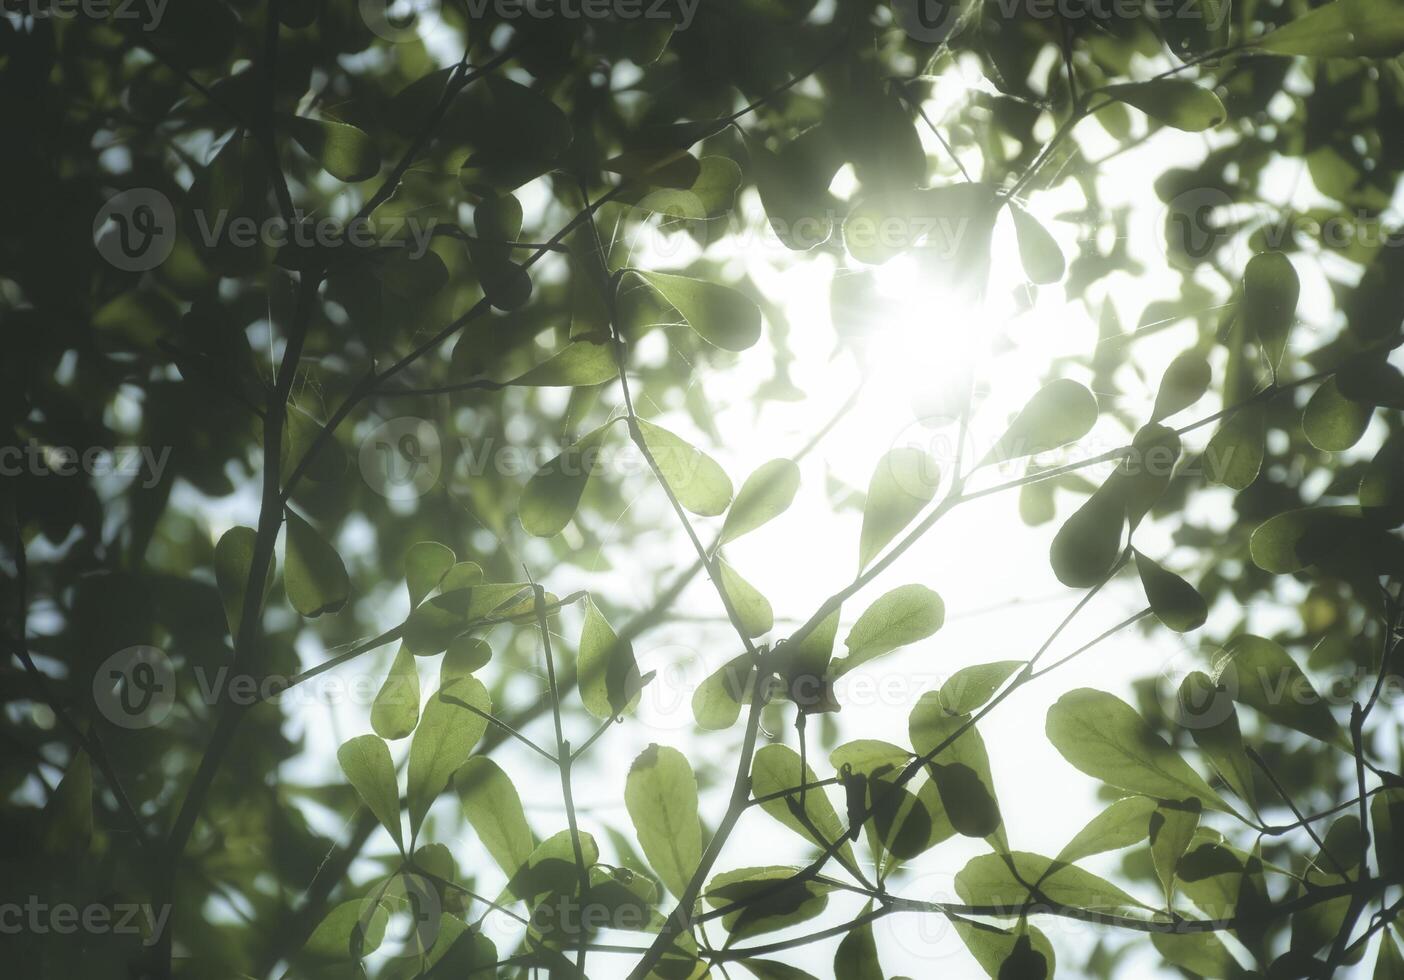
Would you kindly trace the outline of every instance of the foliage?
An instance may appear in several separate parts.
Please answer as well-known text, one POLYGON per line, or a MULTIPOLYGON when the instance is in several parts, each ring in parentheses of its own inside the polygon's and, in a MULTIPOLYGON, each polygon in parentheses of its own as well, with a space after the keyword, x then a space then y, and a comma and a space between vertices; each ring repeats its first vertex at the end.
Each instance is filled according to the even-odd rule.
POLYGON ((143 909, 140 928, 25 929, 7 960, 17 975, 104 977, 726 976, 805 977, 790 949, 839 977, 883 978, 888 917, 950 922, 970 976, 1137 975, 1149 957, 1190 977, 1404 976, 1394 918, 1404 906, 1404 786, 1393 698, 1404 628, 1403 264, 1387 210, 1404 168, 1404 6, 1397 0, 1233 4, 1210 0, 1113 13, 1022 3, 753 0, 553 6, 554 17, 472 0, 421 11, 417 29, 367 2, 186 0, 75 15, 43 4, 0 17, 8 207, 0 253, 4 435, 4 860, 8 893, 56 907, 143 909), (771 450, 749 475, 729 471, 717 405, 818 400, 790 378, 796 348, 824 326, 791 321, 744 258, 755 205, 794 266, 832 270, 833 358, 861 362, 866 303, 885 264, 908 262, 964 311, 986 301, 997 226, 1013 230, 1028 303, 1051 288, 1102 325, 1082 355, 1047 362, 996 440, 967 438, 999 373, 949 384, 954 453, 874 445, 867 494, 813 483, 800 462, 825 439, 771 450), (1051 637, 1019 637, 1027 652, 966 665, 911 702, 906 744, 882 741, 842 720, 844 679, 859 670, 883 677, 904 648, 942 649, 948 605, 933 587, 888 573, 950 514, 993 494, 1015 494, 1028 525, 1056 524, 1047 566, 1075 604, 1051 637), (987 748, 980 723, 1034 682, 1058 692, 1043 727, 1050 746, 1100 788, 1106 808, 1052 858, 1019 848, 1008 753, 987 748), (694 584, 724 624, 698 638, 721 653, 687 699, 699 733, 621 760, 622 739, 669 673, 641 663, 634 642, 683 615, 694 584), (1168 298, 1147 295, 1100 176, 1111 157, 1174 132, 1199 134, 1196 155, 1143 175, 1136 197, 1163 202, 1168 298), (793 568, 798 583, 845 582, 797 610, 743 575, 740 539, 772 534, 808 494, 828 494, 834 526, 803 531, 827 550, 827 569, 793 568), (1058 682, 1062 665, 1131 628, 1200 644, 1168 699, 1154 675, 1122 695, 1058 682), (1116 588, 1144 594, 1144 607, 1072 652, 1051 653, 1074 618, 1116 588), (351 670, 371 679, 361 710, 307 723, 295 695, 351 670), (1040 201, 1077 193, 1092 233, 1067 255, 1040 201), (554 447, 525 472, 476 465, 468 444, 554 447), (1192 340, 1148 374, 1138 345, 1172 326, 1192 340), (766 821, 804 850, 791 866, 750 835, 766 821), (1325 699, 1316 684, 1348 674, 1367 679, 1345 704, 1325 699), (1314 205, 1277 193, 1284 166, 1317 192, 1314 205), (1095 929, 1095 947, 1072 957, 1058 924, 1095 929), (930 868, 954 880, 949 895, 904 890, 930 868), (673 263, 634 247, 648 238, 691 244, 673 263), (136 445, 139 473, 95 463, 136 445), (623 801, 613 813, 577 805, 577 795, 623 801), (635 564, 631 586, 607 575, 621 557, 635 564), (1132 331, 1115 310, 1146 301, 1132 331))

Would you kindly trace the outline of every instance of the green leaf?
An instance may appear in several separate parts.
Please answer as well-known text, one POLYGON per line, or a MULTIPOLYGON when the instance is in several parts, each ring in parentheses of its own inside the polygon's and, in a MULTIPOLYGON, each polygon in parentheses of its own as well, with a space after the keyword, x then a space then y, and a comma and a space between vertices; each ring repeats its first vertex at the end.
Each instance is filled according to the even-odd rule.
POLYGON ((296 116, 283 119, 286 130, 295 142, 327 171, 339 180, 350 183, 368 180, 379 172, 381 164, 380 154, 374 142, 364 131, 345 123, 296 116))
MULTIPOLYGON (((834 976, 852 980, 884 980, 877 947, 870 922, 866 922, 849 930, 840 943, 835 955, 833 966, 834 976)), ((862 915, 868 915, 873 908, 870 900, 865 906, 862 915)))
POLYGON ((405 573, 411 608, 416 607, 431 592, 438 587, 455 564, 456 558, 453 551, 443 544, 425 541, 412 545, 405 556, 405 573))
MULTIPOLYGON (((575 862, 574 842, 570 830, 564 830, 543 841, 533 850, 526 863, 509 881, 505 896, 519 898, 534 906, 541 898, 552 893, 578 896, 579 870, 575 862)), ((598 845, 589 833, 579 832, 582 856, 587 867, 597 864, 599 857, 598 845)))
POLYGON ((715 909, 743 902, 745 907, 722 916, 722 926, 734 940, 784 928, 815 918, 825 910, 831 886, 813 880, 782 884, 798 874, 798 869, 780 866, 744 867, 716 875, 704 889, 704 900, 715 909), (763 892, 766 896, 761 901, 752 899, 763 892))
POLYGON ((1266 417, 1264 407, 1259 403, 1235 412, 1225 420, 1210 441, 1205 452, 1205 473, 1208 480, 1241 492, 1255 482, 1261 470, 1265 453, 1266 431, 1266 417))
POLYGON ((847 657, 833 663, 830 674, 836 678, 871 660, 933 635, 944 624, 945 608, 939 594, 918 583, 897 587, 876 600, 859 618, 846 638, 847 657))
POLYGON ((633 270, 671 304, 696 333, 716 347, 735 352, 745 351, 756 344, 761 334, 761 313, 759 307, 747 296, 735 289, 678 275, 633 270))
POLYGON ((1063 695, 1048 711, 1045 731, 1051 744, 1073 766, 1088 775, 1125 790, 1165 799, 1197 798, 1208 807, 1229 813, 1233 812, 1204 781, 1129 705, 1112 695, 1083 687, 1063 695))
MULTIPOLYGON (((424 602, 411 613, 405 625, 404 643, 415 656, 432 656, 445 650, 478 621, 498 611, 519 597, 528 586, 524 583, 489 583, 443 591, 424 602)), ((532 608, 530 600, 518 604, 517 610, 529 613, 532 608)), ((446 581, 455 576, 452 570, 446 581)), ((471 657, 472 650, 464 652, 471 657)))
POLYGON ((1158 21, 1158 29, 1164 33, 1167 44, 1182 62, 1196 61, 1212 52, 1227 47, 1229 31, 1232 24, 1230 0, 1190 0, 1177 10, 1176 15, 1162 18, 1158 21))
POLYGON ((1359 500, 1364 517, 1373 524, 1382 527, 1396 527, 1404 523, 1404 432, 1388 437, 1365 469, 1359 488, 1359 500))
POLYGON ((385 742, 377 736, 368 734, 355 737, 342 744, 337 753, 338 761, 349 782, 370 811, 390 833, 403 854, 404 849, 400 816, 400 801, 393 763, 385 742))
POLYGON ((1008 849, 987 752, 983 740, 969 715, 950 715, 942 708, 939 692, 929 691, 922 695, 909 717, 909 735, 914 751, 923 758, 931 756, 930 771, 944 809, 953 828, 963 836, 989 838, 999 851, 1008 849), (933 756, 938 747, 945 745, 933 756))
POLYGON ((1207 618, 1207 604, 1203 597, 1186 581, 1136 550, 1134 554, 1137 567, 1149 604, 1157 618, 1168 628, 1179 633, 1189 632, 1202 626, 1207 618))
MULTIPOLYGON (((778 797, 761 804, 762 809, 784 825, 807 840, 826 846, 837 840, 844 834, 845 826, 840 820, 824 788, 812 788, 805 791, 803 809, 800 808, 800 793, 795 793, 787 797, 778 797), (816 832, 822 840, 815 841, 816 832)), ((770 744, 758 749, 753 759, 751 771, 752 796, 758 798, 818 781, 813 771, 807 764, 801 769, 801 758, 793 749, 781 744, 770 744)), ((845 841, 838 852, 851 866, 853 859, 852 848, 845 841)))
POLYGON ((466 817, 489 853, 509 879, 525 866, 535 848, 535 841, 525 816, 518 792, 508 776, 495 762, 483 756, 473 756, 459 769, 456 781, 459 796, 466 817))
POLYGON ((1274 376, 1281 365, 1295 318, 1300 286, 1298 277, 1289 259, 1282 252, 1262 252, 1249 259, 1243 277, 1242 317, 1249 333, 1257 338, 1274 376))
POLYGON ((1054 976, 1056 960, 1052 946, 1040 929, 1021 923, 1018 931, 1006 930, 976 921, 957 916, 953 921, 956 931, 977 962, 992 980, 1045 980, 1054 976), (1042 961, 1041 969, 1033 965, 1029 953, 1036 954, 1042 961), (1007 973, 1006 966, 1012 961, 1019 966, 1018 971, 1007 973), (1028 943, 1020 944, 1027 937, 1028 943))
POLYGON ((369 908, 365 899, 353 899, 337 906, 328 913, 313 931, 302 949, 302 955, 315 961, 340 962, 348 959, 357 960, 376 950, 382 941, 390 913, 379 901, 369 908))
POLYGON ((574 516, 587 483, 598 465, 600 447, 610 427, 607 423, 583 437, 541 468, 528 482, 519 500, 518 511, 523 528, 530 534, 539 537, 550 537, 562 531, 574 516))
POLYGON ((1136 914, 1148 907, 1113 884, 1074 865, 1058 862, 1034 853, 1012 851, 1007 854, 986 854, 971 859, 955 877, 956 891, 962 902, 974 905, 999 905, 1013 912, 1034 897, 1030 887, 1035 884, 1042 897, 1052 902, 1114 914, 1136 914))
POLYGON ((416 836, 430 807, 454 774, 468 759, 489 723, 485 715, 491 712, 491 703, 487 690, 480 681, 472 676, 453 680, 428 700, 411 744, 408 763, 407 797, 412 835, 416 836), (477 712, 464 706, 471 705, 477 712))
POLYGON ((888 452, 879 462, 871 478, 865 504, 859 551, 859 569, 863 569, 911 522, 934 497, 939 480, 939 468, 930 454, 913 447, 900 447, 888 452))
POLYGON ((1164 78, 1150 81, 1108 86, 1103 91, 1104 95, 1135 107, 1162 124, 1187 132, 1200 132, 1214 127, 1225 121, 1227 115, 1224 105, 1214 92, 1186 79, 1164 78))
POLYGON ((735 724, 739 717, 743 701, 747 700, 756 668, 749 653, 745 653, 731 660, 708 676, 694 692, 691 703, 696 724, 704 730, 713 731, 723 730, 735 724))
MULTIPOLYGON (((567 116, 542 93, 498 74, 491 74, 470 86, 454 100, 441 128, 443 141, 461 148, 456 156, 464 160, 458 176, 466 189, 483 184, 502 192, 511 191, 546 172, 572 143, 572 129, 567 116)), ((393 117, 410 136, 423 128, 423 117, 409 114, 398 116, 393 117)))
POLYGON ((836 608, 816 625, 814 629, 797 639, 787 639, 785 643, 775 648, 777 671, 788 680, 805 679, 806 683, 825 678, 828 674, 842 609, 836 608))
POLYGON ((1381 875, 1394 877, 1404 873, 1404 790, 1397 788, 1389 788, 1372 796, 1370 807, 1370 820, 1377 864, 1381 875))
POLYGON ((1252 805, 1256 805, 1252 770, 1245 752, 1232 697, 1203 672, 1193 671, 1186 675, 1177 694, 1177 723, 1188 730, 1196 745, 1226 784, 1241 798, 1252 805))
POLYGON ((698 807, 697 780, 687 759, 677 749, 650 744, 635 760, 626 779, 624 799, 645 856, 663 883, 675 897, 681 896, 700 864, 702 849, 698 807))
POLYGON ((1342 452, 1354 446, 1364 434, 1374 413, 1373 406, 1350 400, 1341 395, 1335 377, 1327 379, 1312 396, 1302 414, 1303 431, 1313 446, 1326 452, 1342 452))
POLYGON ((1167 909, 1173 907, 1177 866, 1190 844, 1199 823, 1201 808, 1198 798, 1182 801, 1161 801, 1149 818, 1149 830, 1152 860, 1165 895, 1167 909))
POLYGON ((42 831, 45 850, 80 857, 88 852, 93 828, 93 784, 90 759, 85 751, 79 750, 72 757, 58 785, 42 811, 42 831))
POLYGON ((702 220, 723 216, 733 209, 736 195, 742 180, 741 168, 727 156, 705 155, 700 158, 698 175, 689 188, 655 188, 640 186, 621 194, 620 199, 645 212, 663 215, 668 218, 702 220))
POLYGON ((1158 422, 1187 408, 1199 401, 1207 390, 1212 378, 1211 368, 1207 360, 1199 353, 1191 351, 1181 354, 1172 361, 1163 375, 1151 418, 1151 422, 1158 422))
POLYGON ((345 567, 338 553, 312 526, 289 509, 286 522, 285 587, 290 603, 303 616, 314 618, 326 613, 336 613, 344 607, 349 597, 349 581, 345 567))
POLYGON ((1308 12, 1257 41, 1259 49, 1278 54, 1331 58, 1392 58, 1404 52, 1404 4, 1397 0, 1334 0, 1308 12))
POLYGON ((1096 399, 1084 385, 1065 379, 1058 379, 1048 384, 1035 394, 982 461, 981 466, 1046 452, 1080 439, 1089 432, 1097 420, 1098 410, 1096 399))
POLYGON ((1242 975, 1242 969, 1222 941, 1212 933, 1153 932, 1151 936, 1152 945, 1166 962, 1199 976, 1207 978, 1230 978, 1242 975))
MULTIPOLYGON (((288 404, 283 437, 280 446, 280 471, 285 486, 293 471, 307 456, 324 427, 322 423, 295 405, 288 404)), ((333 439, 327 441, 306 464, 305 477, 316 482, 326 482, 340 479, 345 471, 347 463, 345 450, 333 439)))
POLYGON ((952 715, 969 714, 984 705, 1013 674, 1026 664, 1022 661, 999 661, 990 663, 975 665, 958 670, 944 682, 938 692, 939 702, 943 710, 952 715))
POLYGON ((1404 958, 1401 954, 1399 948, 1389 930, 1384 928, 1381 933, 1375 968, 1373 976, 1374 980, 1404 980, 1404 958))
POLYGON ((1359 520, 1359 510, 1354 506, 1305 508, 1280 514, 1265 521, 1255 529, 1250 539, 1250 552, 1255 564, 1266 571, 1276 574, 1290 574, 1307 568, 1329 553, 1330 548, 1345 539, 1351 525, 1359 520))
POLYGON ((722 514, 732 501, 732 484, 725 472, 711 457, 667 430, 640 419, 638 425, 644 441, 668 486, 685 509, 702 516, 716 516, 722 514))
POLYGON ((737 573, 730 564, 719 557, 716 562, 719 572, 719 581, 739 619, 742 627, 750 638, 760 636, 770 631, 774 626, 773 610, 768 599, 737 573))
POLYGON ((618 367, 610 344, 581 340, 568 345, 549 359, 506 384, 511 386, 532 387, 567 387, 603 384, 618 377, 618 367))
POLYGON ((616 717, 633 709, 638 703, 641 686, 640 674, 631 644, 620 639, 591 599, 586 597, 585 613, 579 645, 578 668, 578 683, 584 707, 594 716, 601 719, 616 717))
POLYGON ((762 526, 777 517, 789 508, 799 488, 800 470, 793 461, 781 458, 769 461, 756 469, 744 482, 727 512, 721 534, 721 543, 729 542, 762 526))
POLYGON ((414 731, 419 716, 420 690, 418 671, 414 656, 405 646, 401 645, 384 682, 373 702, 371 712, 371 724, 374 731, 384 739, 395 740, 406 737, 414 731))
POLYGON ((1132 796, 1118 800, 1089 822, 1058 854, 1056 861, 1069 864, 1088 856, 1126 848, 1148 838, 1151 816, 1158 804, 1156 800, 1142 796, 1132 796))
POLYGON ((1223 687, 1235 701, 1248 705, 1270 720, 1350 752, 1352 747, 1325 702, 1288 653, 1276 642, 1250 634, 1242 634, 1229 641, 1215 661, 1213 678, 1216 684, 1223 687))
POLYGON ((1050 284, 1062 280, 1066 270, 1065 259, 1056 241, 1040 222, 1011 201, 1009 208, 1014 224, 1021 261, 1027 277, 1035 284, 1050 284))
POLYGON ((1070 588, 1090 588, 1099 584, 1110 574, 1122 549, 1122 534, 1125 522, 1125 499, 1114 473, 1084 504, 1067 519, 1054 537, 1050 550, 1050 564, 1058 580, 1070 588))
MULTIPOLYGON (((245 594, 257 538, 256 532, 251 528, 236 526, 225 532, 215 547, 214 562, 217 586, 224 606, 227 623, 232 637, 237 643, 239 625, 242 619, 245 594)), ((276 572, 276 558, 270 554, 262 601, 273 585, 276 572)))

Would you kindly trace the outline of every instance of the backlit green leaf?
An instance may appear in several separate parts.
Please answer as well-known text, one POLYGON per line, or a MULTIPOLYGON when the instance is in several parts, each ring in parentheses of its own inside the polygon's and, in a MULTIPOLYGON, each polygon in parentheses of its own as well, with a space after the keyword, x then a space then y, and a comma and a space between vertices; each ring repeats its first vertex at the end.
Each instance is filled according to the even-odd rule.
POLYGON ((374 141, 364 131, 345 123, 299 116, 285 118, 285 124, 288 134, 329 173, 343 182, 360 182, 375 176, 380 170, 380 155, 374 141))
POLYGON ((980 464, 984 465, 1042 453, 1073 442, 1087 434, 1096 422, 1098 411, 1096 399, 1084 385, 1065 379, 1058 379, 1048 384, 1032 397, 980 464))
POLYGON ((485 847, 509 879, 525 866, 535 847, 535 840, 527 822, 517 789, 503 770, 493 761, 483 756, 473 756, 458 770, 456 784, 465 815, 485 847))
POLYGON ((1192 631, 1203 625, 1207 618, 1207 605, 1203 597, 1181 577, 1167 570, 1138 551, 1134 551, 1135 561, 1149 603, 1155 615, 1167 628, 1180 633, 1192 631))
POLYGON ((1326 380, 1311 397, 1303 413, 1302 422, 1304 432, 1313 446, 1324 451, 1341 452, 1353 447, 1364 434, 1374 413, 1372 406, 1347 399, 1341 395, 1335 377, 1326 380))
POLYGON ((702 845, 698 813, 697 780, 686 758, 677 749, 650 744, 635 760, 629 771, 625 786, 624 799, 644 853, 653 869, 674 896, 681 896, 700 863, 702 845))
POLYGON ((732 483, 723 469, 709 456, 676 435, 654 424, 640 420, 638 425, 648 449, 664 479, 683 507, 695 514, 706 516, 716 516, 725 512, 732 499, 732 483))
POLYGON ((1213 680, 1227 691, 1235 701, 1250 706, 1272 721, 1350 751, 1350 745, 1328 706, 1290 655, 1276 642, 1249 634, 1242 634, 1229 641, 1215 661, 1213 680))
POLYGON ((456 559, 453 551, 443 544, 425 541, 413 544, 405 556, 405 571, 411 606, 417 606, 432 591, 439 586, 455 563, 456 559))
MULTIPOLYGON (((802 810, 799 793, 769 800, 761 805, 763 810, 784 825, 806 839, 824 846, 837 840, 844 834, 845 824, 841 822, 824 788, 812 788, 805 791, 802 810), (816 841, 816 833, 822 840, 816 841)), ((770 744, 759 749, 754 756, 751 772, 752 796, 760 798, 818 780, 810 766, 801 768, 799 755, 790 747, 779 744, 770 744)), ((851 847, 845 841, 838 853, 851 863, 853 858, 851 847)))
POLYGON ((1227 117, 1224 105, 1212 90, 1185 79, 1163 78, 1150 81, 1109 86, 1102 92, 1107 96, 1133 106, 1159 122, 1176 129, 1192 132, 1197 132, 1213 128, 1223 122, 1227 117))
MULTIPOLYGON (((236 641, 243 612, 245 594, 257 538, 256 532, 251 528, 235 526, 224 533, 215 548, 214 561, 217 586, 225 609, 226 619, 231 635, 236 641)), ((271 554, 261 602, 265 599, 274 581, 276 560, 271 554)))
POLYGON ((1397 0, 1334 0, 1307 12, 1262 38, 1257 44, 1260 49, 1278 54, 1333 58, 1390 58, 1404 52, 1404 5, 1397 0))
POLYGON ((414 655, 402 645, 396 655, 389 672, 372 705, 371 712, 371 724, 374 731, 384 739, 395 740, 406 737, 414 731, 419 715, 420 690, 418 672, 414 655))
POLYGON ((598 466, 600 447, 611 426, 607 424, 592 431, 541 468, 528 482, 520 498, 518 510, 522 526, 528 533, 540 537, 549 537, 561 532, 574 516, 589 479, 598 466))
POLYGON ((308 523, 291 511, 287 511, 284 582, 289 600, 295 609, 304 616, 314 618, 326 613, 336 613, 343 608, 349 597, 349 581, 344 564, 335 549, 308 523))
POLYGON ((727 512, 721 534, 722 543, 733 540, 763 525, 783 513, 791 504, 799 487, 800 475, 798 465, 787 459, 776 459, 759 466, 744 482, 727 512))
POLYGON ((1014 222, 1021 261, 1027 277, 1036 284, 1048 284, 1060 281, 1066 272, 1066 262, 1058 244, 1042 224, 1016 204, 1011 203, 1009 209, 1014 222))
POLYGON ((1242 491, 1255 482, 1260 472, 1265 454, 1266 428, 1265 414, 1261 405, 1254 405, 1237 411, 1224 421, 1210 441, 1204 455, 1206 479, 1242 491))
POLYGON ((757 637, 769 632, 774 626, 774 616, 772 606, 762 593, 744 579, 724 559, 717 559, 715 563, 719 571, 720 586, 724 590, 748 637, 757 637))
POLYGON ((1274 375, 1281 365, 1295 318, 1300 286, 1297 274, 1287 256, 1280 252, 1262 252, 1249 259, 1243 277, 1242 317, 1248 330, 1258 341, 1274 375))
POLYGON ((453 775, 467 760, 489 723, 484 715, 491 712, 491 703, 486 688, 472 676, 453 680, 428 700, 411 743, 408 766, 407 796, 412 834, 416 836, 429 808, 453 775), (464 705, 470 705, 478 711, 471 710, 464 705))
POLYGON ((694 331, 710 343, 725 350, 738 352, 747 350, 759 340, 761 333, 761 312, 754 302, 737 290, 684 276, 636 270, 637 274, 651 285, 667 302, 673 306, 694 331))
POLYGON ((591 714, 600 719, 615 717, 633 709, 640 696, 640 675, 631 644, 620 639, 591 599, 587 598, 579 647, 578 680, 582 701, 591 714))
POLYGON ((400 814, 400 801, 394 768, 388 749, 379 737, 368 734, 355 737, 342 744, 337 753, 338 761, 349 782, 369 809, 389 832, 403 853, 403 841, 400 814))
POLYGON ((935 495, 939 479, 938 466, 929 453, 912 447, 899 447, 888 452, 879 462, 871 478, 865 504, 859 551, 859 569, 864 568, 919 514, 935 495))
POLYGON ((1196 403, 1207 391, 1212 376, 1209 363, 1201 354, 1191 351, 1178 356, 1170 364, 1163 375, 1151 418, 1151 422, 1158 422, 1196 403))
POLYGON ((942 627, 945 617, 945 606, 939 595, 925 586, 912 584, 895 588, 878 599, 860 616, 845 640, 849 655, 833 664, 831 672, 836 677, 878 657, 931 636, 942 627))
POLYGON ((1046 733, 1050 742, 1069 763, 1086 774, 1124 790, 1167 799, 1197 798, 1209 808, 1233 812, 1193 769, 1127 704, 1111 694, 1084 688, 1065 693, 1047 712, 1046 733))

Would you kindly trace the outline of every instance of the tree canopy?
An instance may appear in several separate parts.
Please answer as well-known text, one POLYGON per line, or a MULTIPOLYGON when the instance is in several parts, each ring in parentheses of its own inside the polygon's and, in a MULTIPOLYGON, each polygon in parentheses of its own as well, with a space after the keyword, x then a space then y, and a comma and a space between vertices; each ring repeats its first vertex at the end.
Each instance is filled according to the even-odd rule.
POLYGON ((1398 200, 1404 153, 1404 1, 593 0, 30 2, 0 15, 3 133, 0 565, 5 570, 0 922, 15 975, 144 978, 799 977, 1403 977, 1404 848, 1399 698, 1404 689, 1404 266, 1398 200))

